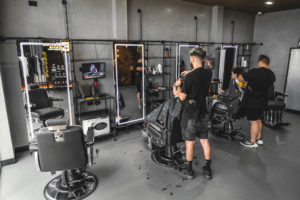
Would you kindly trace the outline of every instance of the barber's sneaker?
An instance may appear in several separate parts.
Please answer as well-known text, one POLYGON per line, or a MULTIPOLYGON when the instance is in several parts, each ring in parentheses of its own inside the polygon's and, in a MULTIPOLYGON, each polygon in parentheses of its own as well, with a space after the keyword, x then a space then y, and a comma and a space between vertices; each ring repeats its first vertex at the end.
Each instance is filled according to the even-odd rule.
POLYGON ((192 180, 194 177, 194 173, 192 169, 189 169, 185 164, 180 170, 181 175, 184 179, 185 178, 189 180, 192 180))
POLYGON ((143 108, 141 103, 140 105, 139 103, 139 109, 142 109, 143 108))
POLYGON ((242 142, 241 140, 240 144, 246 147, 253 148, 258 148, 258 144, 257 143, 253 143, 249 141, 246 141, 242 142))
POLYGON ((265 144, 264 143, 261 137, 260 139, 256 140, 256 144, 261 145, 265 144))
POLYGON ((202 175, 207 179, 212 179, 212 172, 210 166, 205 165, 205 166, 202 167, 202 175))

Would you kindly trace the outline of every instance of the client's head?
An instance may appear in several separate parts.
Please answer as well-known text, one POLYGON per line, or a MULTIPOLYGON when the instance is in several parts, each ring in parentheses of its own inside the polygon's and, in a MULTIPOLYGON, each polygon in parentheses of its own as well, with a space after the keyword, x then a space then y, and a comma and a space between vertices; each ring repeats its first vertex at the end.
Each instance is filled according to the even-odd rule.
POLYGON ((268 68, 270 63, 270 58, 268 56, 264 55, 260 55, 258 61, 258 67, 264 67, 268 68))
POLYGON ((244 69, 240 67, 237 67, 232 69, 231 79, 234 80, 236 79, 240 81, 244 81, 243 76, 242 76, 244 72, 244 69))
POLYGON ((195 68, 202 67, 202 63, 206 55, 206 53, 203 49, 199 47, 197 47, 193 48, 190 52, 190 64, 193 69, 195 68))

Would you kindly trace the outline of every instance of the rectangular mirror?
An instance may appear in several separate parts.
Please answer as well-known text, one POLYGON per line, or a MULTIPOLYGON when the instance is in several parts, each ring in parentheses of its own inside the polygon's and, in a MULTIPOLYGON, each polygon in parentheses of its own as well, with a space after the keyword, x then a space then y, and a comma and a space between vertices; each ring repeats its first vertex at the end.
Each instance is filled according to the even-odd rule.
POLYGON ((142 122, 145 118, 145 96, 144 92, 145 84, 144 49, 144 44, 114 44, 115 66, 115 79, 117 110, 117 125, 123 125, 130 124, 142 122))
POLYGON ((69 124, 72 125, 73 121, 71 103, 70 86, 73 86, 70 79, 71 69, 70 71, 67 52, 69 47, 66 43, 53 43, 31 42, 20 42, 20 55, 19 60, 21 64, 22 82, 22 89, 24 96, 25 111, 28 128, 29 141, 34 138, 36 133, 41 127, 45 127, 47 119, 64 118, 69 119, 69 124))
POLYGON ((232 69, 236 67, 237 59, 237 54, 238 46, 222 46, 220 52, 219 72, 219 78, 223 85, 222 89, 224 90, 228 88, 231 78, 231 73, 232 69))
POLYGON ((189 54, 190 50, 191 50, 196 47, 199 47, 199 45, 178 45, 177 58, 177 71, 176 69, 177 74, 176 78, 180 78, 180 75, 182 71, 189 70, 191 69, 190 64, 190 59, 189 54))

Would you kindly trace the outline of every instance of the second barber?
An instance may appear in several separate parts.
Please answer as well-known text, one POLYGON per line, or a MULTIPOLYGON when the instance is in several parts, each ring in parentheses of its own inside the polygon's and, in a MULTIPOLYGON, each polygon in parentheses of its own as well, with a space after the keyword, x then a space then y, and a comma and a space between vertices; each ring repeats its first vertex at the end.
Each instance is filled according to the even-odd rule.
POLYGON ((184 78, 184 82, 182 84, 180 80, 176 81, 173 91, 175 96, 178 96, 184 103, 181 120, 181 125, 183 140, 185 140, 186 150, 186 161, 184 165, 181 170, 183 176, 188 179, 194 179, 194 173, 192 168, 192 164, 194 153, 194 149, 195 139, 199 137, 204 153, 205 163, 202 169, 203 175, 208 179, 212 179, 211 162, 211 150, 210 145, 208 139, 208 117, 205 100, 208 94, 212 74, 211 70, 203 69, 203 63, 206 52, 201 48, 197 47, 192 49, 190 53, 190 62, 192 69, 184 78))

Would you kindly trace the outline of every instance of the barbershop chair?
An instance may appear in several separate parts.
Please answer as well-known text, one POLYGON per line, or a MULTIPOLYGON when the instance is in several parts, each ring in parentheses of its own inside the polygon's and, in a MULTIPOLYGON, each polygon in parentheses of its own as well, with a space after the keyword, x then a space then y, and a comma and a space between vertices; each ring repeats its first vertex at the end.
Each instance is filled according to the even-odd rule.
POLYGON ((212 133, 215 137, 220 138, 224 138, 232 141, 236 140, 237 141, 241 141, 245 139, 245 137, 241 132, 240 134, 239 129, 235 128, 234 128, 233 124, 236 120, 234 116, 230 110, 230 105, 220 101, 218 101, 211 107, 209 117, 212 133))
POLYGON ((283 116, 283 112, 284 112, 286 108, 286 104, 284 101, 287 96, 286 94, 274 91, 274 86, 273 86, 269 89, 268 98, 268 103, 267 107, 263 112, 263 116, 262 118, 264 123, 269 126, 273 127, 278 126, 286 126, 290 124, 289 122, 285 122, 282 120, 283 116))
POLYGON ((182 153, 181 149, 177 147, 177 143, 182 142, 179 121, 174 123, 172 130, 167 130, 166 127, 158 122, 153 123, 149 123, 146 130, 146 134, 145 141, 149 149, 153 150, 151 157, 153 161, 157 164, 161 166, 175 168, 177 169, 183 164, 182 153))
POLYGON ((44 197, 48 200, 65 200, 82 199, 94 192, 98 184, 97 176, 85 171, 87 165, 91 166, 94 164, 93 147, 94 129, 89 128, 85 139, 82 128, 79 126, 67 126, 66 120, 62 119, 55 119, 46 121, 47 127, 40 129, 36 136, 36 141, 32 141, 30 145, 30 152, 35 154, 36 162, 38 169, 42 172, 50 172, 53 174, 57 171, 62 171, 62 174, 56 177, 49 182, 44 189, 44 197))
POLYGON ((64 112, 63 108, 53 107, 53 101, 64 101, 62 100, 64 99, 60 98, 49 97, 46 89, 40 88, 39 89, 39 85, 35 84, 31 84, 29 87, 31 88, 28 90, 32 115, 33 120, 37 122, 41 122, 45 128, 46 124, 44 123, 49 119, 56 118, 60 118, 64 117, 64 112))

